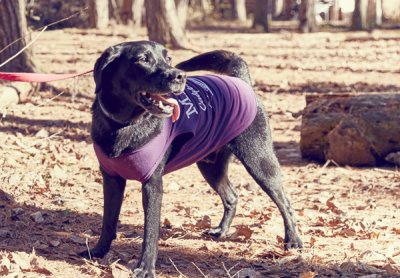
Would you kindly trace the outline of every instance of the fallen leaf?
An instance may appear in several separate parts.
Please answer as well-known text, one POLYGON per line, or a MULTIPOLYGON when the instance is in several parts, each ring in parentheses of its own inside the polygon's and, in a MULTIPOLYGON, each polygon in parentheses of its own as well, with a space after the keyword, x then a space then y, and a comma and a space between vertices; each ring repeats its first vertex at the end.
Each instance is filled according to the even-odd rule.
POLYGON ((278 243, 279 244, 283 244, 284 243, 284 239, 280 236, 278 235, 277 234, 276 239, 278 243))
POLYGON ((165 218, 163 223, 163 227, 167 229, 171 229, 172 227, 172 225, 169 219, 165 218))
POLYGON ((328 209, 337 214, 339 214, 343 213, 343 211, 339 209, 338 205, 335 200, 335 197, 333 196, 331 197, 326 201, 326 206, 327 204, 328 209))
POLYGON ((316 240, 314 237, 311 237, 310 240, 310 248, 314 247, 316 240))
POLYGON ((252 235, 254 231, 248 226, 246 225, 237 225, 239 226, 235 226, 236 231, 234 232, 233 236, 236 237, 244 237, 246 240, 251 238, 252 235))
POLYGON ((307 272, 301 273, 299 277, 300 278, 314 278, 317 274, 317 273, 309 271, 307 272))
POLYGON ((399 235, 400 235, 400 228, 393 228, 392 231, 399 235))
POLYGON ((342 230, 337 234, 345 237, 351 237, 356 235, 356 231, 352 228, 347 228, 342 230))
POLYGON ((211 228, 211 218, 209 216, 205 215, 202 219, 197 221, 195 225, 197 228, 202 229, 206 229, 211 228))

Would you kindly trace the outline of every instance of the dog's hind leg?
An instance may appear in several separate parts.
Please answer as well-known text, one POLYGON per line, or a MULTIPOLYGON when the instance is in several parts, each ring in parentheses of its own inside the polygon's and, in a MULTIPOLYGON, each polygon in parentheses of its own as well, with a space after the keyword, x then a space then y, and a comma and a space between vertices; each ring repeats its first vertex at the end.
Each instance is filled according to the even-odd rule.
POLYGON ((222 150, 209 156, 212 157, 211 161, 207 160, 199 161, 197 165, 202 175, 210 185, 219 195, 222 201, 224 208, 223 218, 218 226, 206 232, 208 234, 219 238, 224 237, 227 233, 230 225, 235 215, 237 202, 237 195, 232 185, 229 180, 227 175, 229 160, 232 154, 228 149, 224 148, 222 150))
POLYGON ((302 244, 301 240, 297 232, 294 213, 289 200, 282 187, 281 180, 280 166, 277 158, 273 150, 272 139, 267 117, 263 113, 260 108, 255 120, 246 131, 234 139, 229 145, 232 151, 243 164, 250 174, 260 186, 270 197, 277 206, 283 218, 285 231, 285 249, 292 248, 301 248, 302 244))
POLYGON ((103 221, 101 234, 99 239, 95 247, 91 251, 87 250, 78 254, 86 258, 98 257, 101 258, 109 251, 112 242, 116 237, 116 229, 119 216, 123 200, 123 197, 126 184, 126 180, 120 177, 113 177, 108 175, 107 173, 103 172, 103 184, 104 204, 103 221))

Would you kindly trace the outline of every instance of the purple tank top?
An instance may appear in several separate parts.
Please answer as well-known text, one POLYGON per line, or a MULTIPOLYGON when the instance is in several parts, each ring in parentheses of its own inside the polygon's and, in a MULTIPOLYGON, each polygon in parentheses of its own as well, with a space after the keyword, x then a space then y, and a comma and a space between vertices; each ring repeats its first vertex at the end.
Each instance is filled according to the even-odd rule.
POLYGON ((164 120, 162 132, 141 148, 132 151, 115 158, 110 158, 106 156, 98 145, 94 144, 95 152, 102 168, 109 174, 113 176, 118 175, 126 179, 144 182, 150 178, 162 160, 165 153, 175 138, 184 134, 187 139, 176 154, 166 164, 164 174, 186 167, 200 160, 213 152, 218 150, 245 130, 254 120, 257 110, 256 98, 253 89, 246 83, 240 79, 221 75, 189 76, 184 92, 180 96, 174 96, 180 106, 181 114, 178 120, 173 123, 170 118, 164 120))

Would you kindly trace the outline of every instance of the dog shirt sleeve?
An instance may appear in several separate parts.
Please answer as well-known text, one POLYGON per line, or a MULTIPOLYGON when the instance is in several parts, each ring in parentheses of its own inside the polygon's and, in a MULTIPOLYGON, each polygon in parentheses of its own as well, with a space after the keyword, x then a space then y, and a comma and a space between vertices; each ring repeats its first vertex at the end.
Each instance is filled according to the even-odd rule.
POLYGON ((168 138, 170 134, 171 126, 171 121, 166 119, 162 132, 145 145, 142 147, 117 157, 111 158, 105 155, 104 153, 98 145, 94 144, 94 149, 99 162, 103 170, 108 174, 112 176, 120 176, 129 180, 135 180, 143 183, 149 179, 156 169, 161 161, 168 147, 168 138))

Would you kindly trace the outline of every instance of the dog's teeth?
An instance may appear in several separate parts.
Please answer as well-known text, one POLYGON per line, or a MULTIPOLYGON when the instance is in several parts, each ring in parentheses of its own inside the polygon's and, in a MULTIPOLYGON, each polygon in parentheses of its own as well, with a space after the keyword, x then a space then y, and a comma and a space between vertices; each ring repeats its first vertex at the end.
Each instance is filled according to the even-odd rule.
POLYGON ((165 108, 161 100, 159 102, 159 106, 162 110, 163 109, 165 108))

